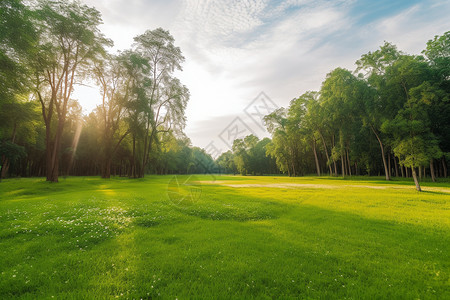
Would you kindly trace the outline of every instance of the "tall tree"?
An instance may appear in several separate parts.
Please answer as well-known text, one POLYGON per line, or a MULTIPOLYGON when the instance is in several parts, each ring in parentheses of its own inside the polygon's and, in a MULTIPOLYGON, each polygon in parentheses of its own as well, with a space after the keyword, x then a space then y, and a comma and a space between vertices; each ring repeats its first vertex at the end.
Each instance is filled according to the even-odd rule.
POLYGON ((387 91, 386 84, 386 69, 392 66, 404 54, 397 50, 396 46, 386 41, 378 50, 362 55, 360 59, 356 61, 357 68, 356 72, 364 71, 369 85, 375 89, 376 93, 365 98, 364 105, 365 103, 363 118, 364 125, 368 127, 375 136, 379 144, 386 180, 390 180, 390 172, 386 158, 386 144, 384 141, 385 138, 381 130, 382 123, 388 120, 392 120, 395 116, 396 112, 401 108, 401 105, 393 107, 391 102, 390 91, 387 91))
POLYGON ((287 112, 285 108, 279 108, 264 117, 265 126, 272 135, 272 142, 266 146, 266 153, 277 161, 276 163, 281 172, 285 173, 287 172, 289 176, 295 176, 295 158, 293 154, 295 149, 291 139, 289 137, 287 130, 288 123, 287 112))
POLYGON ((98 28, 101 23, 100 13, 94 8, 89 7, 78 2, 66 1, 51 1, 41 0, 39 4, 38 14, 39 18, 39 28, 41 33, 35 65, 36 69, 36 92, 42 108, 42 113, 46 128, 46 137, 47 181, 58 182, 59 162, 62 137, 67 116, 69 100, 73 92, 75 84, 80 83, 83 77, 83 73, 87 71, 95 59, 104 52, 104 47, 113 44, 105 38, 98 28))
POLYGON ((355 127, 351 125, 358 123, 361 115, 362 99, 363 96, 360 89, 360 82, 349 70, 338 68, 328 74, 322 85, 321 92, 321 104, 326 110, 329 117, 329 122, 334 130, 333 138, 332 159, 335 161, 341 160, 341 173, 343 177, 347 174, 350 175, 351 171, 349 153, 354 134, 355 127))
POLYGON ((146 105, 144 111, 144 122, 145 130, 144 135, 142 157, 139 177, 143 177, 148 163, 153 141, 156 139, 159 131, 174 127, 183 128, 185 124, 185 118, 184 113, 189 97, 189 90, 172 74, 176 70, 182 70, 181 65, 184 61, 180 48, 174 45, 174 39, 169 32, 160 28, 153 30, 148 30, 143 34, 135 37, 136 46, 136 50, 148 63, 150 75, 150 85, 146 91, 146 105))
POLYGON ((404 108, 400 110, 395 119, 384 124, 384 130, 392 133, 395 138, 394 148, 394 152, 399 159, 401 164, 411 169, 417 191, 422 191, 417 177, 416 168, 427 165, 431 159, 440 157, 442 154, 439 148, 437 139, 431 131, 429 126, 430 120, 427 111, 427 106, 431 103, 430 98, 435 97, 439 97, 436 92, 427 82, 417 87, 411 89, 410 96, 405 104, 404 108))
POLYGON ((102 135, 100 136, 101 142, 101 149, 103 158, 102 175, 103 178, 110 178, 111 172, 111 164, 113 156, 123 140, 129 133, 129 129, 124 127, 124 117, 126 114, 127 102, 130 94, 129 87, 130 89, 129 81, 133 80, 127 76, 127 70, 123 60, 129 59, 127 55, 119 56, 108 55, 106 59, 97 62, 94 69, 94 73, 101 90, 102 102, 97 108, 97 112, 99 116, 100 120, 102 135))

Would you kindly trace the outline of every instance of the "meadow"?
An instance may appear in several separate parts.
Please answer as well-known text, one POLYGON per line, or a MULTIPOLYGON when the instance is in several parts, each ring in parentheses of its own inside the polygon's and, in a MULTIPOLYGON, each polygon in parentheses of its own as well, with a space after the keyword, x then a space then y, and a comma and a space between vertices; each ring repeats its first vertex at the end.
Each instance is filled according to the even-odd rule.
POLYGON ((222 176, 203 175, 199 176, 148 176, 143 179, 114 178, 107 180, 94 177, 69 177, 57 183, 49 183, 41 178, 10 179, 0 182, 0 299, 155 299, 273 299, 450 299, 450 182, 422 182, 423 192, 416 192, 412 181, 398 180, 388 182, 376 177, 342 178, 222 176))

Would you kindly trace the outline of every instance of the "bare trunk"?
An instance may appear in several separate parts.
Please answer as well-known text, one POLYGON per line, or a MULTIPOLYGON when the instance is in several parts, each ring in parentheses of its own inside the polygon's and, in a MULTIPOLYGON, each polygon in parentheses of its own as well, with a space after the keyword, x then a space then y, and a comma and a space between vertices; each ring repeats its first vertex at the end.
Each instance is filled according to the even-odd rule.
POLYGON ((371 126, 372 132, 374 133, 379 143, 381 151, 382 159, 385 171, 385 174, 386 180, 390 180, 389 172, 388 171, 388 167, 387 165, 385 156, 384 151, 384 147, 381 140, 378 135, 376 131, 372 125, 371 126))
POLYGON ((293 159, 291 163, 292 167, 292 173, 295 178, 297 175, 295 167, 294 161, 293 159))
POLYGON ((318 177, 319 176, 321 176, 320 171, 320 167, 317 154, 316 147, 316 142, 314 138, 313 143, 313 149, 315 160, 316 169, 318 177))
POLYGON ((422 181, 422 168, 423 167, 419 166, 419 172, 418 170, 419 174, 419 180, 422 181))
POLYGON ((104 167, 104 173, 102 177, 102 178, 109 179, 110 179, 111 175, 111 161, 110 159, 106 159, 104 167))
POLYGON ((414 181, 417 191, 421 192, 419 191, 421 191, 421 186, 420 188, 419 182, 417 178, 416 172, 414 167, 411 168, 412 174, 414 181))
POLYGON ((9 159, 3 156, 2 163, 2 167, 1 171, 0 180, 5 178, 6 176, 6 174, 9 168, 9 159))
POLYGON ((54 182, 58 182, 59 162, 59 155, 61 146, 63 129, 64 129, 64 123, 65 121, 66 120, 62 119, 58 121, 58 125, 56 134, 54 142, 51 160, 52 167, 51 172, 51 176, 50 181, 54 182))
POLYGON ((350 161, 349 158, 349 153, 347 148, 347 162, 348 172, 349 176, 352 176, 351 167, 350 161))
POLYGON ((50 124, 46 125, 46 179, 47 181, 51 181, 52 169, 53 169, 52 160, 52 150, 51 131, 50 124))
POLYGON ((319 131, 320 136, 323 144, 327 160, 327 164, 329 169, 330 176, 332 176, 332 169, 330 160, 326 144, 323 136, 321 132, 319 131))
POLYGON ((134 134, 133 133, 133 138, 132 155, 132 159, 130 169, 130 177, 132 178, 136 178, 136 159, 135 155, 136 143, 136 138, 134 134))
POLYGON ((342 152, 341 154, 341 165, 342 169, 341 172, 342 170, 341 174, 342 172, 342 177, 345 178, 345 163, 344 158, 342 152))
POLYGON ((444 157, 442 157, 442 160, 441 158, 443 168, 444 174, 443 174, 446 179, 447 175, 447 168, 446 161, 444 157))
POLYGON ((391 172, 391 153, 389 150, 388 155, 388 169, 389 177, 393 176, 392 175, 391 172))
POLYGON ((334 169, 334 176, 338 176, 337 167, 336 161, 334 160, 333 159, 334 169))
POLYGON ((398 164, 397 164, 395 155, 393 155, 395 170, 395 176, 398 177, 399 175, 398 168, 398 164))
POLYGON ((431 177, 433 182, 436 182, 435 174, 434 165, 433 159, 430 159, 430 169, 431 177))

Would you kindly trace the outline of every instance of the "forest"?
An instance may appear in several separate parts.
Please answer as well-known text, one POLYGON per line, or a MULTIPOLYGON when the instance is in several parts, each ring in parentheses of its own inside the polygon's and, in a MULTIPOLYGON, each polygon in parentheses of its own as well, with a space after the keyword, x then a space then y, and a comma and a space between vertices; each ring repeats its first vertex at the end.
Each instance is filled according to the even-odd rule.
POLYGON ((327 74, 319 91, 309 91, 291 101, 289 107, 278 109, 264 118, 270 138, 261 139, 252 135, 234 141, 232 149, 224 153, 215 161, 203 149, 193 146, 183 131, 186 121, 185 110, 189 100, 189 91, 173 73, 181 69, 185 59, 171 34, 162 28, 147 31, 135 37, 131 48, 112 55, 108 50, 114 44, 100 31, 101 15, 96 9, 76 2, 39 0, 33 1, 5 0, 0 3, 0 152, 1 178, 12 177, 45 176, 48 181, 57 182, 60 175, 100 175, 104 178, 115 176, 142 177, 146 174, 237 173, 244 175, 282 174, 297 176, 312 174, 334 176, 379 175, 388 180, 392 177, 413 177, 419 191, 421 178, 447 177, 448 162, 450 158, 450 31, 429 40, 420 55, 406 54, 387 41, 378 49, 362 55, 356 62, 355 70, 336 68, 327 74), (79 103, 72 98, 74 88, 91 80, 98 85, 102 101, 93 112, 85 116, 79 103))
POLYGON ((256 153, 264 140, 257 143, 257 137, 251 136, 235 141, 232 150, 218 158, 218 164, 229 172, 234 172, 256 174, 260 173, 271 174, 274 166, 270 159, 275 160, 278 170, 291 176, 299 176, 311 174, 337 176, 368 175, 383 175, 387 181, 392 177, 413 177, 418 190, 420 190, 419 180, 428 175, 433 182, 438 177, 447 177, 448 163, 450 156, 450 104, 449 100, 450 84, 450 31, 428 41, 421 55, 410 55, 398 50, 396 46, 387 42, 378 49, 363 55, 355 63, 357 67, 353 71, 341 68, 337 68, 328 73, 319 91, 310 91, 291 101, 288 108, 281 108, 264 117, 265 125, 273 138, 264 145, 268 158, 263 158, 256 153), (267 166, 264 170, 258 169, 263 165, 267 166))
POLYGON ((55 1, 33 1, 33 6, 25 6, 21 0, 1 1, 1 57, 0 134, 1 176, 46 176, 47 180, 57 182, 59 175, 100 175, 104 178, 109 178, 111 174, 136 178, 143 177, 146 172, 164 174, 169 172, 188 173, 205 172, 206 166, 212 163, 212 158, 199 148, 190 146, 190 141, 182 132, 185 125, 185 110, 189 97, 189 90, 173 74, 175 70, 181 70, 184 58, 169 32, 163 29, 148 30, 141 35, 135 37, 133 47, 112 55, 107 50, 113 43, 100 32, 101 16, 97 10, 77 2, 55 1), (87 80, 93 81, 99 86, 102 102, 90 115, 83 116, 79 103, 71 97, 75 88, 87 80))

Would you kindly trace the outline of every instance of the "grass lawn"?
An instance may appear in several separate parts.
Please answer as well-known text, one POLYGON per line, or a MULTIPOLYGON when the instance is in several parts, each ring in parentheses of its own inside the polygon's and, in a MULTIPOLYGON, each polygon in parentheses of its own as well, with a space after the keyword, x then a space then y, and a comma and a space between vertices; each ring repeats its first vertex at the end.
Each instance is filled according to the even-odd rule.
POLYGON ((411 181, 386 182, 378 178, 357 178, 344 180, 336 178, 314 178, 211 176, 193 176, 184 186, 187 176, 177 176, 178 187, 172 176, 150 176, 140 180, 116 178, 109 180, 91 177, 69 177, 56 184, 47 183, 42 179, 9 179, 0 183, 0 298, 97 299, 115 298, 124 299, 250 298, 373 299, 450 299, 450 183, 423 183, 423 193, 416 192, 411 181))

